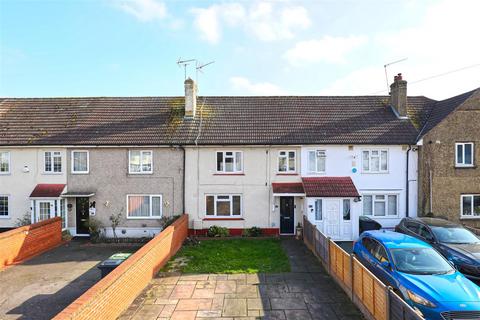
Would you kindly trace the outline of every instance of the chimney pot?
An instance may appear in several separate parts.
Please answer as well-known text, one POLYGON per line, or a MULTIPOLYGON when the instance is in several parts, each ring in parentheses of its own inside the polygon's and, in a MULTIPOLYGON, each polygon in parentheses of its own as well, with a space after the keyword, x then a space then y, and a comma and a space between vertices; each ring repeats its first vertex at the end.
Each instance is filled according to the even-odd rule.
POLYGON ((187 78, 184 83, 185 89, 185 117, 188 118, 193 118, 195 115, 196 109, 197 91, 197 87, 195 82, 191 78, 187 78))
POLYGON ((407 117, 407 81, 403 79, 402 74, 398 73, 394 78, 394 82, 390 86, 390 105, 395 111, 398 117, 403 118, 407 117))

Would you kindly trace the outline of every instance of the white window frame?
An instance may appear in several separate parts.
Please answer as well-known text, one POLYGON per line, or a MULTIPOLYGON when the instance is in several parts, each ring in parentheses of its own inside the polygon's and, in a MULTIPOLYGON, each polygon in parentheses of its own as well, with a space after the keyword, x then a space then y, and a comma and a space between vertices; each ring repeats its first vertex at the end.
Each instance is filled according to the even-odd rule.
POLYGON ((0 170, 0 175, 9 175, 11 172, 11 155, 10 151, 8 151, 0 150, 0 153, 6 153, 7 155, 8 171, 2 172, 0 170))
POLYGON ((325 149, 316 149, 312 150, 308 150, 307 153, 307 160, 306 158, 307 164, 307 169, 308 173, 319 174, 323 174, 326 172, 327 164, 327 153, 325 149), (318 165, 318 158, 317 154, 320 152, 323 152, 324 154, 323 159, 324 157, 325 167, 323 171, 317 171, 318 165), (313 171, 311 167, 310 169, 310 153, 313 152, 315 153, 315 167, 313 171))
POLYGON ((6 197, 7 199, 7 215, 0 215, 0 219, 10 219, 11 215, 10 205, 11 203, 11 199, 10 195, 4 194, 0 194, 0 197, 6 197))
POLYGON ((278 151, 277 164, 277 173, 282 174, 296 173, 297 171, 297 155, 296 150, 280 150, 278 151), (294 169, 292 170, 290 169, 289 162, 289 153, 292 152, 294 153, 294 169), (286 158, 286 165, 287 163, 286 171, 281 171, 280 168, 280 159, 282 158, 286 158), (284 154, 286 155, 281 155, 282 152, 286 153, 284 154))
POLYGON ((216 151, 215 154, 215 169, 216 173, 221 174, 240 174, 244 172, 244 162, 243 151, 237 150, 227 150, 225 151, 216 151), (225 163, 226 155, 227 151, 233 153, 233 171, 226 171, 226 167, 225 163), (222 152, 223 166, 223 170, 219 171, 218 168, 218 154, 222 152), (236 158, 236 153, 240 153, 241 164, 241 168, 238 172, 236 169, 237 165, 236 158))
POLYGON ((388 173, 389 171, 389 150, 385 148, 371 148, 369 149, 362 149, 361 152, 361 167, 362 173, 373 173, 371 174, 388 173), (378 154, 379 162, 379 170, 377 171, 372 171, 371 167, 372 159, 372 151, 378 151, 379 155, 378 154), (384 171, 382 168, 381 156, 382 152, 386 152, 386 161, 387 167, 384 171), (364 158, 363 156, 364 152, 369 152, 368 169, 364 169, 364 158))
POLYGON ((457 142, 459 143, 455 143, 455 167, 473 167, 475 162, 475 144, 472 142, 457 142), (466 164, 465 161, 465 145, 471 145, 472 147, 472 163, 470 164, 466 164), (462 145, 462 155, 463 163, 459 163, 458 160, 458 146, 462 145))
POLYGON ((63 156, 61 151, 54 151, 48 150, 43 152, 43 172, 46 174, 62 174, 63 172, 63 156), (60 161, 61 169, 60 171, 54 171, 54 161, 55 157, 60 157, 60 161), (46 168, 46 154, 50 152, 51 170, 47 171, 46 168), (56 152, 59 155, 55 155, 56 152))
POLYGON ((163 217, 163 195, 159 194, 127 194, 126 199, 126 207, 127 209, 126 214, 126 218, 129 219, 136 220, 155 219, 159 219, 163 217), (130 216, 129 213, 129 197, 132 197, 149 197, 149 215, 148 217, 144 217, 130 216), (154 197, 159 197, 160 199, 161 206, 160 207, 160 215, 158 216, 153 216, 152 213, 153 206, 152 205, 152 198, 154 197))
POLYGON ((480 215, 474 215, 474 197, 480 197, 480 194, 462 194, 460 197, 460 215, 461 219, 480 219, 480 215), (469 215, 464 215, 463 210, 463 199, 466 197, 471 197, 471 214, 469 215))
POLYGON ((129 150, 128 155, 128 168, 129 174, 153 174, 154 162, 153 158, 154 158, 153 150, 129 150), (136 152, 140 152, 140 170, 139 172, 133 171, 131 169, 131 153, 132 151, 136 152), (144 153, 148 153, 146 152, 150 152, 151 156, 151 170, 147 171, 143 171, 143 165, 144 153))
POLYGON ((400 200, 400 194, 398 193, 366 193, 362 194, 362 215, 363 215, 380 219, 384 219, 393 218, 399 217, 399 213, 400 207, 399 208, 400 200), (376 200, 377 202, 383 201, 380 199, 376 199, 376 196, 384 196, 383 202, 385 203, 385 214, 384 216, 380 215, 375 215, 375 204, 376 200), (388 196, 396 196, 396 215, 390 215, 388 214, 389 210, 388 200, 388 196), (365 196, 372 196, 372 214, 365 214, 364 211, 364 205, 363 201, 365 201, 365 196))
MULTIPOLYGON (((243 216, 243 198, 242 194, 205 194, 205 217, 208 218, 234 219, 242 218, 243 216), (217 205, 218 197, 220 196, 224 196, 224 197, 228 196, 229 198, 228 202, 230 202, 230 215, 228 216, 221 215, 217 215, 217 205), (208 215, 207 212, 207 197, 208 197, 213 195, 214 199, 214 214, 212 215, 208 215), (240 214, 238 215, 234 215, 233 212, 233 197, 235 196, 239 196, 240 198, 240 214)), ((225 200, 221 199, 220 202, 227 202, 227 200, 225 200)))
POLYGON ((71 153, 71 173, 74 174, 88 174, 89 172, 89 151, 87 150, 72 150, 71 153), (74 154, 76 153, 86 153, 87 155, 87 170, 85 171, 75 171, 74 168, 74 154))

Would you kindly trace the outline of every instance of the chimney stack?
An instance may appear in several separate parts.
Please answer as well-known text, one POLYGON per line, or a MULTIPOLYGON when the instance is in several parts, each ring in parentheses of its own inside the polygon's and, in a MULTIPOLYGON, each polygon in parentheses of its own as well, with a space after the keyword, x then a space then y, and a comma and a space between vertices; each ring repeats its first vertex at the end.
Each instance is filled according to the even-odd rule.
POLYGON ((407 118, 407 81, 402 79, 402 74, 400 73, 394 77, 394 82, 390 86, 390 104, 397 114, 399 118, 407 118))
POLYGON ((196 83, 191 78, 187 78, 184 83, 185 89, 185 117, 188 118, 193 118, 195 115, 196 110, 197 90, 196 83))

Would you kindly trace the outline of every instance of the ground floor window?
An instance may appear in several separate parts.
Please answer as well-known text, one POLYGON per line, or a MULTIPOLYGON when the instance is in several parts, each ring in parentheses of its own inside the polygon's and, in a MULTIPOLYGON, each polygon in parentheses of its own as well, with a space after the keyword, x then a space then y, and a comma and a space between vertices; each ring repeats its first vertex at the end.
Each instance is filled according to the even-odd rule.
POLYGON ((241 216, 242 206, 242 200, 240 195, 206 195, 206 216, 230 217, 241 216))
POLYGON ((60 202, 60 216, 62 220, 62 229, 66 229, 67 228, 67 224, 65 206, 65 199, 61 199, 60 202))
POLYGON ((350 220, 351 214, 351 210, 350 199, 344 199, 343 202, 343 220, 350 220))
POLYGON ((162 215, 162 195, 127 195, 127 218, 133 219, 137 219, 160 218, 162 215))
POLYGON ((461 216, 464 217, 479 217, 480 215, 480 195, 462 195, 461 198, 461 216))
POLYGON ((0 218, 5 218, 9 217, 9 200, 8 196, 5 196, 1 195, 0 198, 0 218))
POLYGON ((372 216, 382 217, 391 216, 398 216, 398 195, 393 195, 379 194, 371 195, 365 194, 362 195, 363 207, 363 215, 372 216))

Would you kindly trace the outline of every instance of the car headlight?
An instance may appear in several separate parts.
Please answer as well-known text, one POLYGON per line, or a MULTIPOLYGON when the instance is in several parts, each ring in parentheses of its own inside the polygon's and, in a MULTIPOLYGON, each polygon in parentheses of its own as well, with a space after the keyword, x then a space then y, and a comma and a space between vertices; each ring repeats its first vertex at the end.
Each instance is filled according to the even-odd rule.
POLYGON ((436 306, 435 304, 417 294, 409 290, 406 290, 409 298, 415 303, 428 307, 433 308, 437 307, 436 306))

